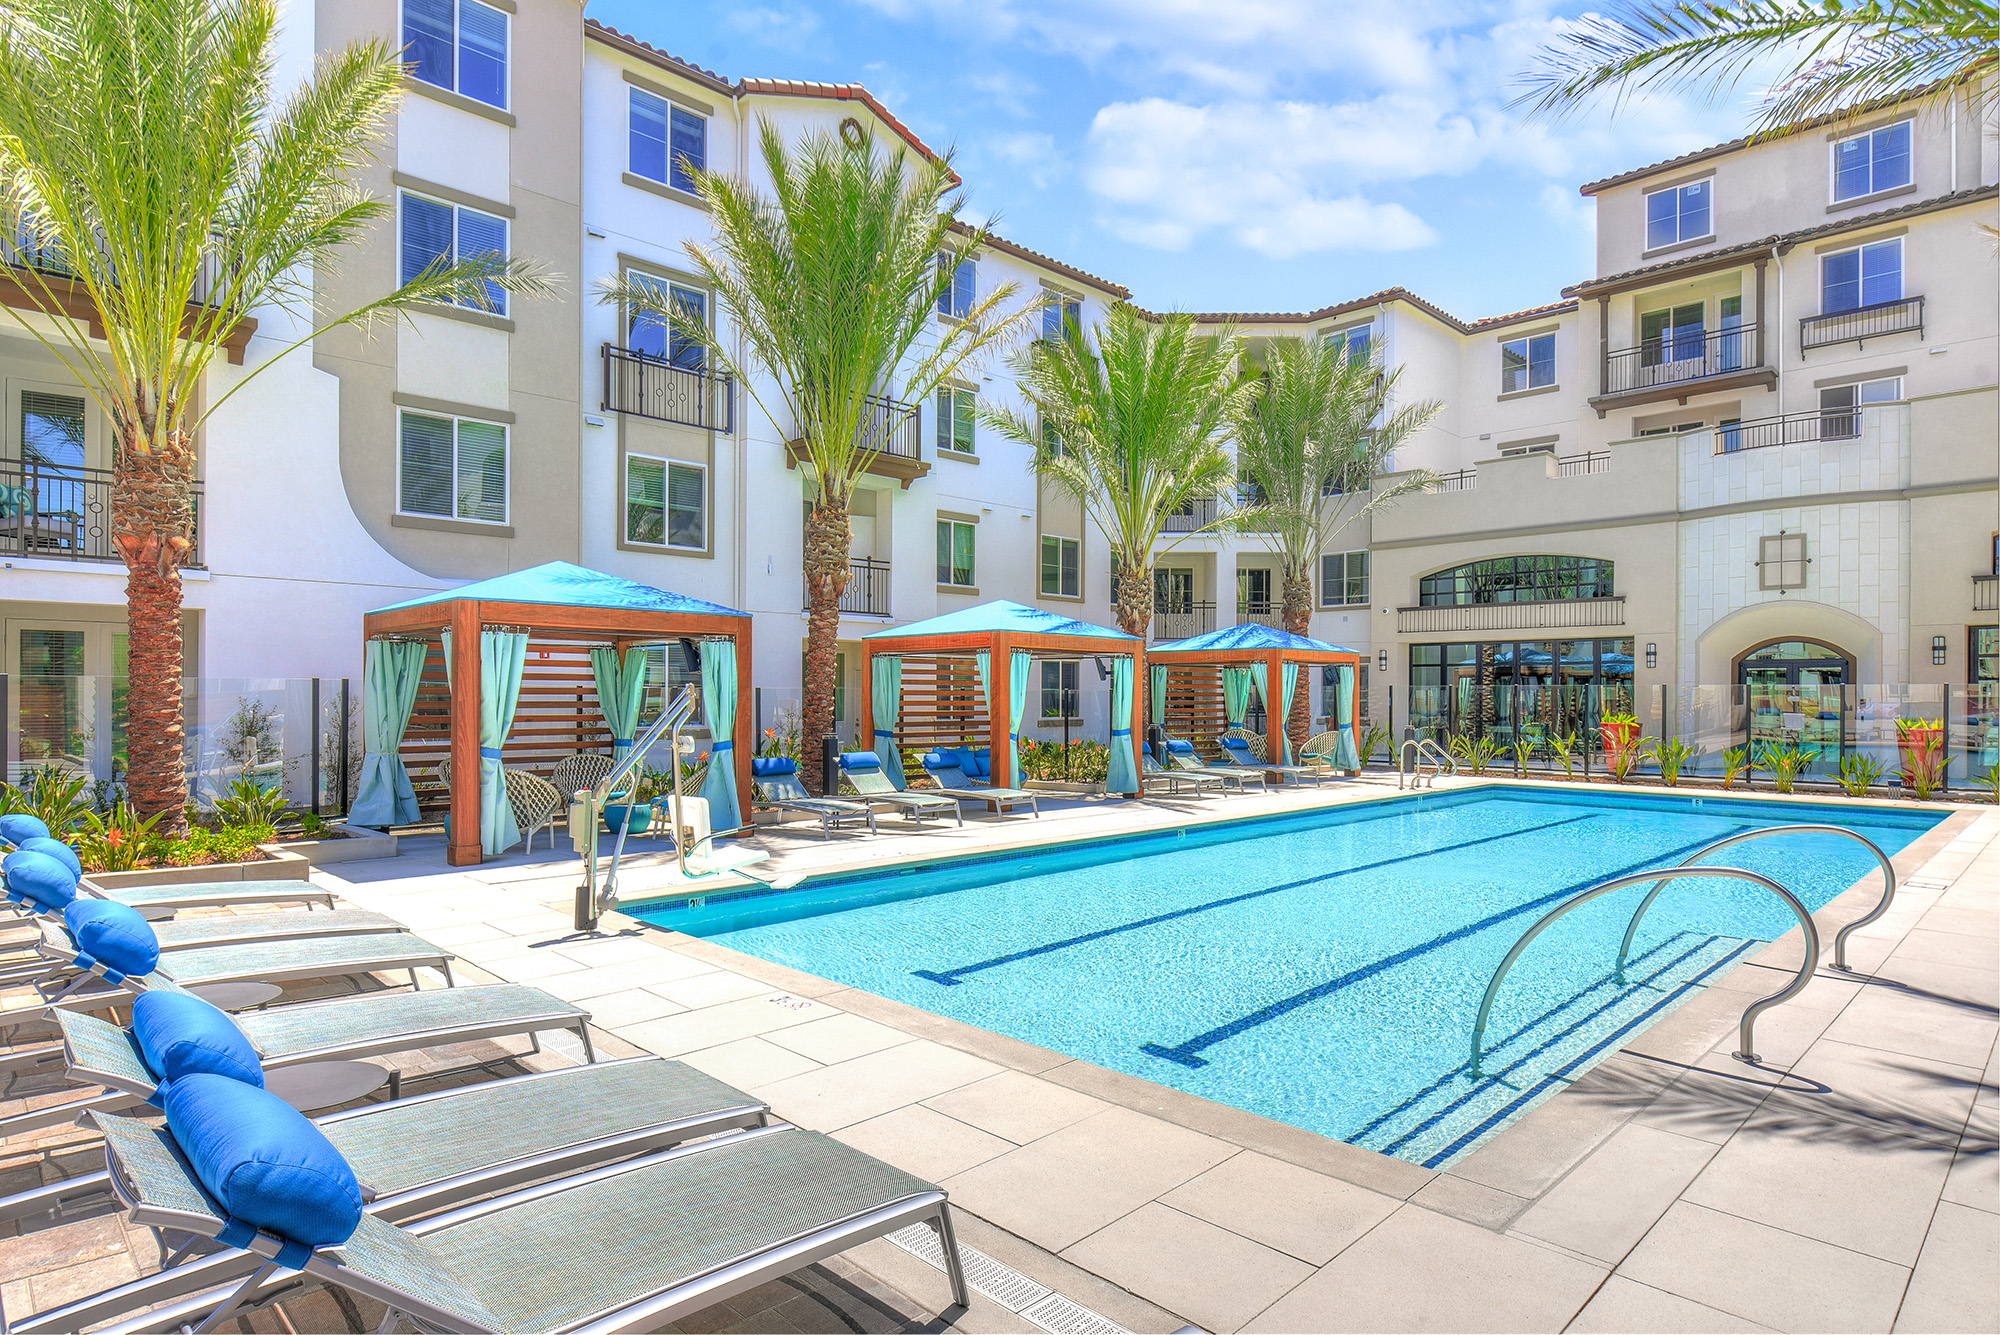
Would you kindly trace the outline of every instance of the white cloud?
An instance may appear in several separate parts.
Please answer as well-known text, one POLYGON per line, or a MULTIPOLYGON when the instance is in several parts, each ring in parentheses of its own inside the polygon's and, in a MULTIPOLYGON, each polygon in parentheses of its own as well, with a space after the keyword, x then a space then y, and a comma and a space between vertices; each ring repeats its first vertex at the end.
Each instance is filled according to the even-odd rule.
POLYGON ((1042 132, 1023 131, 992 136, 985 141, 986 150, 1021 173, 1038 189, 1045 189, 1066 174, 1067 164, 1052 135, 1042 132))
POLYGON ((786 50, 801 51, 820 28, 820 17, 813 11, 799 7, 779 8, 764 6, 748 6, 729 10, 727 22, 733 29, 757 41, 786 50))

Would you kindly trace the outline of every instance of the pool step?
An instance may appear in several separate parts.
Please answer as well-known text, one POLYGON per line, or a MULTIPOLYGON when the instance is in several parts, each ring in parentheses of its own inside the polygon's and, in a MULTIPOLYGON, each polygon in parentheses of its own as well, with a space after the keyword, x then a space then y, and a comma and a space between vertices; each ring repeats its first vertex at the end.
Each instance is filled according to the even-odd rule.
POLYGON ((1682 932, 1663 941, 1629 964, 1624 987, 1608 977, 1550 1010, 1518 1032, 1508 1034, 1496 1024, 1481 1062, 1481 1079, 1468 1079, 1464 1065, 1347 1138, 1354 1144, 1435 1168, 1450 1164, 1529 1109, 1576 1080, 1634 1033, 1699 990, 1760 941, 1682 932))

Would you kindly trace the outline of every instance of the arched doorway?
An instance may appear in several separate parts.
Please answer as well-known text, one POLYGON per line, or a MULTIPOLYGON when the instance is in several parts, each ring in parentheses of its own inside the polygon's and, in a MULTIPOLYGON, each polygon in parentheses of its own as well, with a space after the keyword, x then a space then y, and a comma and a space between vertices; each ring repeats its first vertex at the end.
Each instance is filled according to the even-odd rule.
POLYGON ((1771 641, 1748 652, 1739 660, 1738 683, 1743 689, 1748 712, 1749 737, 1753 746, 1764 743, 1782 744, 1795 740, 1802 746, 1817 747, 1837 766, 1844 736, 1845 688, 1853 683, 1854 665, 1847 653, 1819 641, 1792 639, 1771 641))

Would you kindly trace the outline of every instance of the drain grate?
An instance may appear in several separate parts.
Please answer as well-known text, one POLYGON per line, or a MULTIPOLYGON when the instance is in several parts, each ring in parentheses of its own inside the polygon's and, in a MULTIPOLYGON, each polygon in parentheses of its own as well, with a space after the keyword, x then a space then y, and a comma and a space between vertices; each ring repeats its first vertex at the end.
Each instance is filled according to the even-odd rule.
POLYGON ((1094 1312, 1056 1293, 1050 1293, 1048 1297, 1028 1308, 1022 1309, 1018 1314, 1054 1335, 1123 1335, 1123 1328, 1094 1312))
MULTIPOLYGON (((969 1286, 1054 1335, 1126 1335, 1124 1328, 1053 1291, 991 1257, 961 1244, 958 1249, 969 1286)), ((944 1252, 936 1234, 928 1225, 917 1223, 889 1235, 887 1239, 941 1271, 946 1269, 944 1252)))

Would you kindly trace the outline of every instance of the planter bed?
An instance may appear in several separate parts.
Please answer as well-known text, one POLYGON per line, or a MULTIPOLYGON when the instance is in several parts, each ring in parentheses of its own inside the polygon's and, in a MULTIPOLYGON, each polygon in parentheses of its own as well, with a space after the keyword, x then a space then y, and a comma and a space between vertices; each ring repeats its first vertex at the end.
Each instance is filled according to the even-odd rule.
POLYGON ((312 863, 306 858, 275 845, 264 847, 265 857, 259 861, 223 863, 184 867, 167 867, 115 872, 86 872, 86 877, 94 884, 107 889, 124 886, 144 886, 251 880, 302 880, 307 879, 312 863))
POLYGON ((398 851, 397 837, 389 832, 351 825, 329 824, 322 838, 291 840, 261 845, 260 849, 273 856, 287 854, 301 857, 315 866, 338 862, 395 857, 398 851))

